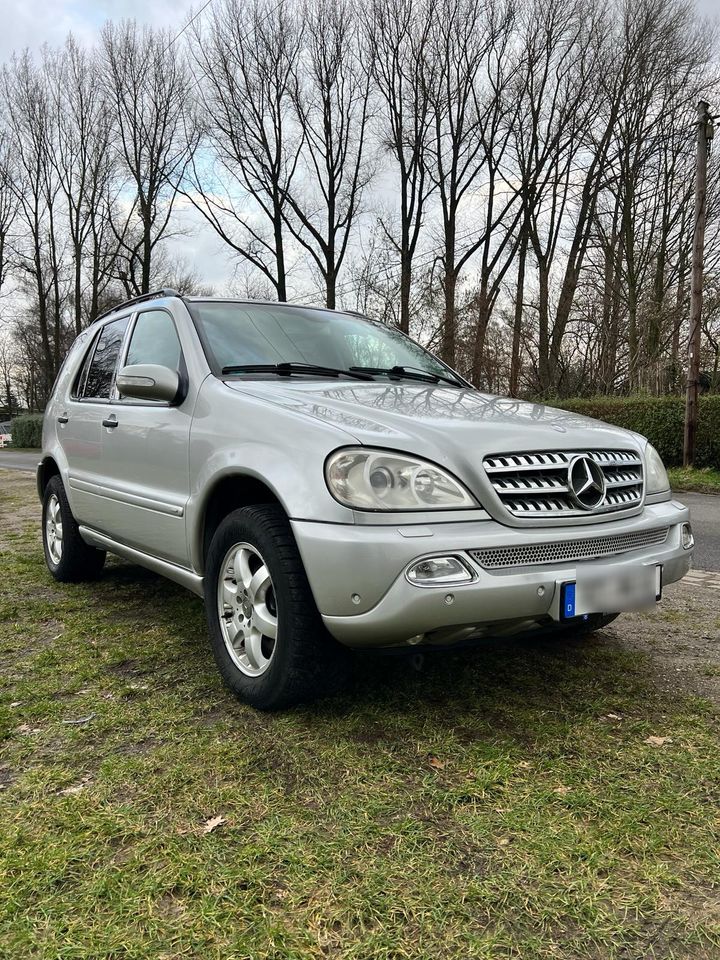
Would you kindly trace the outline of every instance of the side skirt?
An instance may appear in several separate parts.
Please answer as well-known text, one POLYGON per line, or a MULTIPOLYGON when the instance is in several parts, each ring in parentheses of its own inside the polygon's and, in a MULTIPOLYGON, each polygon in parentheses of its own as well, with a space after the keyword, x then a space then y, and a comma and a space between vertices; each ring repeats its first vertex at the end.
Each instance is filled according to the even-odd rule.
POLYGON ((87 527, 80 525, 79 530, 83 540, 90 545, 107 551, 151 570, 179 584, 199 596, 203 597, 203 578, 191 571, 118 542, 87 527))

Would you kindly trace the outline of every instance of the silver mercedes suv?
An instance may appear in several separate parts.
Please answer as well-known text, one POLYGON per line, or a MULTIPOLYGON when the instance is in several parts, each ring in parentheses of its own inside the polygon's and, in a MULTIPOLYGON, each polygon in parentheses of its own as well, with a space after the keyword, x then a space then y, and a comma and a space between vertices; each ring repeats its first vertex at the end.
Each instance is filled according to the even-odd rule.
POLYGON ((126 303, 97 319, 75 342, 58 378, 45 417, 37 488, 43 504, 44 551, 49 571, 60 582, 98 577, 108 551, 156 571, 204 597, 214 658, 226 683, 238 696, 259 708, 275 708, 334 689, 347 670, 348 647, 448 645, 503 633, 596 630, 622 611, 656 603, 664 587, 689 570, 693 544, 688 509, 673 499, 661 458, 643 436, 545 406, 485 395, 401 332, 352 313, 281 304, 187 297, 165 290, 126 303))

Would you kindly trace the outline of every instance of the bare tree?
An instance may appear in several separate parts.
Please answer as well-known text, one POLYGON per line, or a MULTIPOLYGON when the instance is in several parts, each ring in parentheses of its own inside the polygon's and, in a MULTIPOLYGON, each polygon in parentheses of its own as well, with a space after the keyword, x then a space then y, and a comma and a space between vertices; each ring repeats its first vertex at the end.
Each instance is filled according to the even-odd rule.
POLYGON ((71 35, 62 50, 55 54, 46 51, 45 64, 57 133, 57 143, 50 155, 64 199, 72 258, 72 309, 76 334, 97 313, 101 296, 117 270, 115 260, 119 244, 113 237, 110 221, 114 212, 113 195, 112 114, 102 86, 97 83, 98 65, 96 56, 81 49, 71 35), (112 250, 108 252, 108 242, 113 238, 112 250))
POLYGON ((129 294, 149 292, 154 250, 167 235, 180 183, 197 145, 198 133, 192 101, 192 77, 186 60, 180 55, 169 34, 138 27, 134 21, 123 21, 117 25, 110 22, 102 30, 103 68, 105 88, 112 107, 120 161, 123 165, 132 193, 124 221, 115 232, 127 265, 122 279, 129 294))
POLYGON ((557 388, 557 377, 563 337, 570 313, 577 277, 589 236, 592 213, 600 185, 603 159, 607 149, 608 109, 601 90, 602 55, 606 50, 604 21, 593 12, 584 0, 577 0, 570 7, 561 0, 534 0, 522 24, 527 60, 522 81, 522 104, 515 140, 523 196, 524 222, 537 269, 538 387, 544 392, 557 388), (571 239, 564 256, 565 268, 554 319, 552 315, 551 278, 560 250, 560 241, 569 227, 571 239))
POLYGON ((15 375, 17 360, 17 353, 15 344, 7 334, 0 334, 0 404, 7 411, 6 416, 11 420, 18 405, 15 399, 16 394, 15 387, 15 375))
POLYGON ((8 130, 0 129, 0 295, 7 284, 12 263, 11 256, 12 231, 18 212, 18 197, 14 187, 14 154, 13 145, 10 141, 8 130))
POLYGON ((293 235, 309 255, 322 280, 327 307, 335 308, 337 283, 360 208, 361 197, 371 175, 365 155, 368 124, 370 80, 360 61, 358 25, 353 9, 347 0, 309 0, 303 9, 307 37, 303 56, 295 63, 293 101, 303 135, 301 155, 306 186, 302 188, 297 177, 285 195, 288 207, 284 216, 293 235))
POLYGON ((36 329, 40 344, 40 372, 36 394, 41 401, 48 393, 63 356, 63 311, 66 299, 66 260, 65 239, 61 233, 62 214, 60 185, 51 158, 56 146, 57 132, 46 78, 27 52, 22 57, 15 57, 2 73, 9 134, 13 148, 14 167, 11 181, 16 200, 20 231, 13 245, 13 256, 17 264, 19 291, 27 294, 37 324, 36 329))
POLYGON ((429 92, 433 122, 432 176, 438 187, 442 220, 444 309, 441 355, 450 365, 456 362, 456 290, 460 271, 502 220, 504 212, 489 204, 486 210, 487 217, 480 230, 471 230, 471 240, 463 246, 464 237, 458 233, 462 209, 469 204, 483 170, 493 166, 493 160, 499 161, 498 153, 492 158, 488 151, 487 132, 495 139, 501 114, 505 107, 494 104, 487 90, 493 83, 493 71, 500 66, 499 57, 493 60, 493 51, 501 52, 509 42, 512 13, 511 7, 482 0, 442 0, 435 12, 428 54, 431 63, 425 70, 434 80, 429 92))
POLYGON ((197 25, 192 51, 201 74, 200 97, 206 118, 205 139, 216 161, 212 166, 201 159, 192 162, 186 195, 224 242, 241 258, 249 262, 271 283, 279 301, 287 300, 287 264, 284 214, 297 165, 301 134, 293 112, 292 95, 296 65, 302 50, 303 31, 300 19, 287 1, 256 0, 246 5, 237 0, 227 0, 215 9, 207 32, 197 25))
POLYGON ((410 306, 413 263, 424 219, 426 202, 435 186, 427 171, 427 153, 432 130, 432 113, 430 107, 430 91, 434 84, 435 65, 427 52, 434 11, 432 3, 416 3, 411 0, 372 0, 365 14, 364 33, 365 53, 374 85, 382 100, 379 140, 382 147, 392 155, 399 186, 399 237, 384 218, 380 221, 391 245, 399 256, 400 274, 400 301, 399 326, 407 334, 410 329, 410 306))

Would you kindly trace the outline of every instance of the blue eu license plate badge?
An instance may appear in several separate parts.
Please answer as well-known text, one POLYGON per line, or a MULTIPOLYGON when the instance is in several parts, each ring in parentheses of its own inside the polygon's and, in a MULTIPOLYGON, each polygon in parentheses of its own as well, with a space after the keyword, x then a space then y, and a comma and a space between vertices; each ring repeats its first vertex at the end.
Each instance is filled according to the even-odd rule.
POLYGON ((562 618, 567 619, 575 617, 576 601, 576 584, 573 582, 562 584, 561 604, 562 602, 562 618))

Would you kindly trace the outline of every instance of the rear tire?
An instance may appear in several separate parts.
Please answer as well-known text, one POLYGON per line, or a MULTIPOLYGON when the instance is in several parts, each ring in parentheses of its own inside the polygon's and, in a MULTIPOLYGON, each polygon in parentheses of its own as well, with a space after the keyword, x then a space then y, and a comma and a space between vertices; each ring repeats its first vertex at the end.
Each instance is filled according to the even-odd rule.
POLYGON ((280 507, 264 504, 239 509, 228 515, 220 524, 211 542, 206 562, 205 605, 213 654, 224 682, 238 698, 261 710, 274 710, 336 692, 343 684, 349 672, 350 654, 328 634, 317 610, 288 519, 280 507))
POLYGON ((80 534, 77 522, 72 514, 61 477, 55 474, 49 481, 45 489, 43 500, 42 521, 43 544, 46 563, 51 574, 58 582, 77 582, 94 580, 100 575, 106 559, 106 553, 85 543, 80 534))

